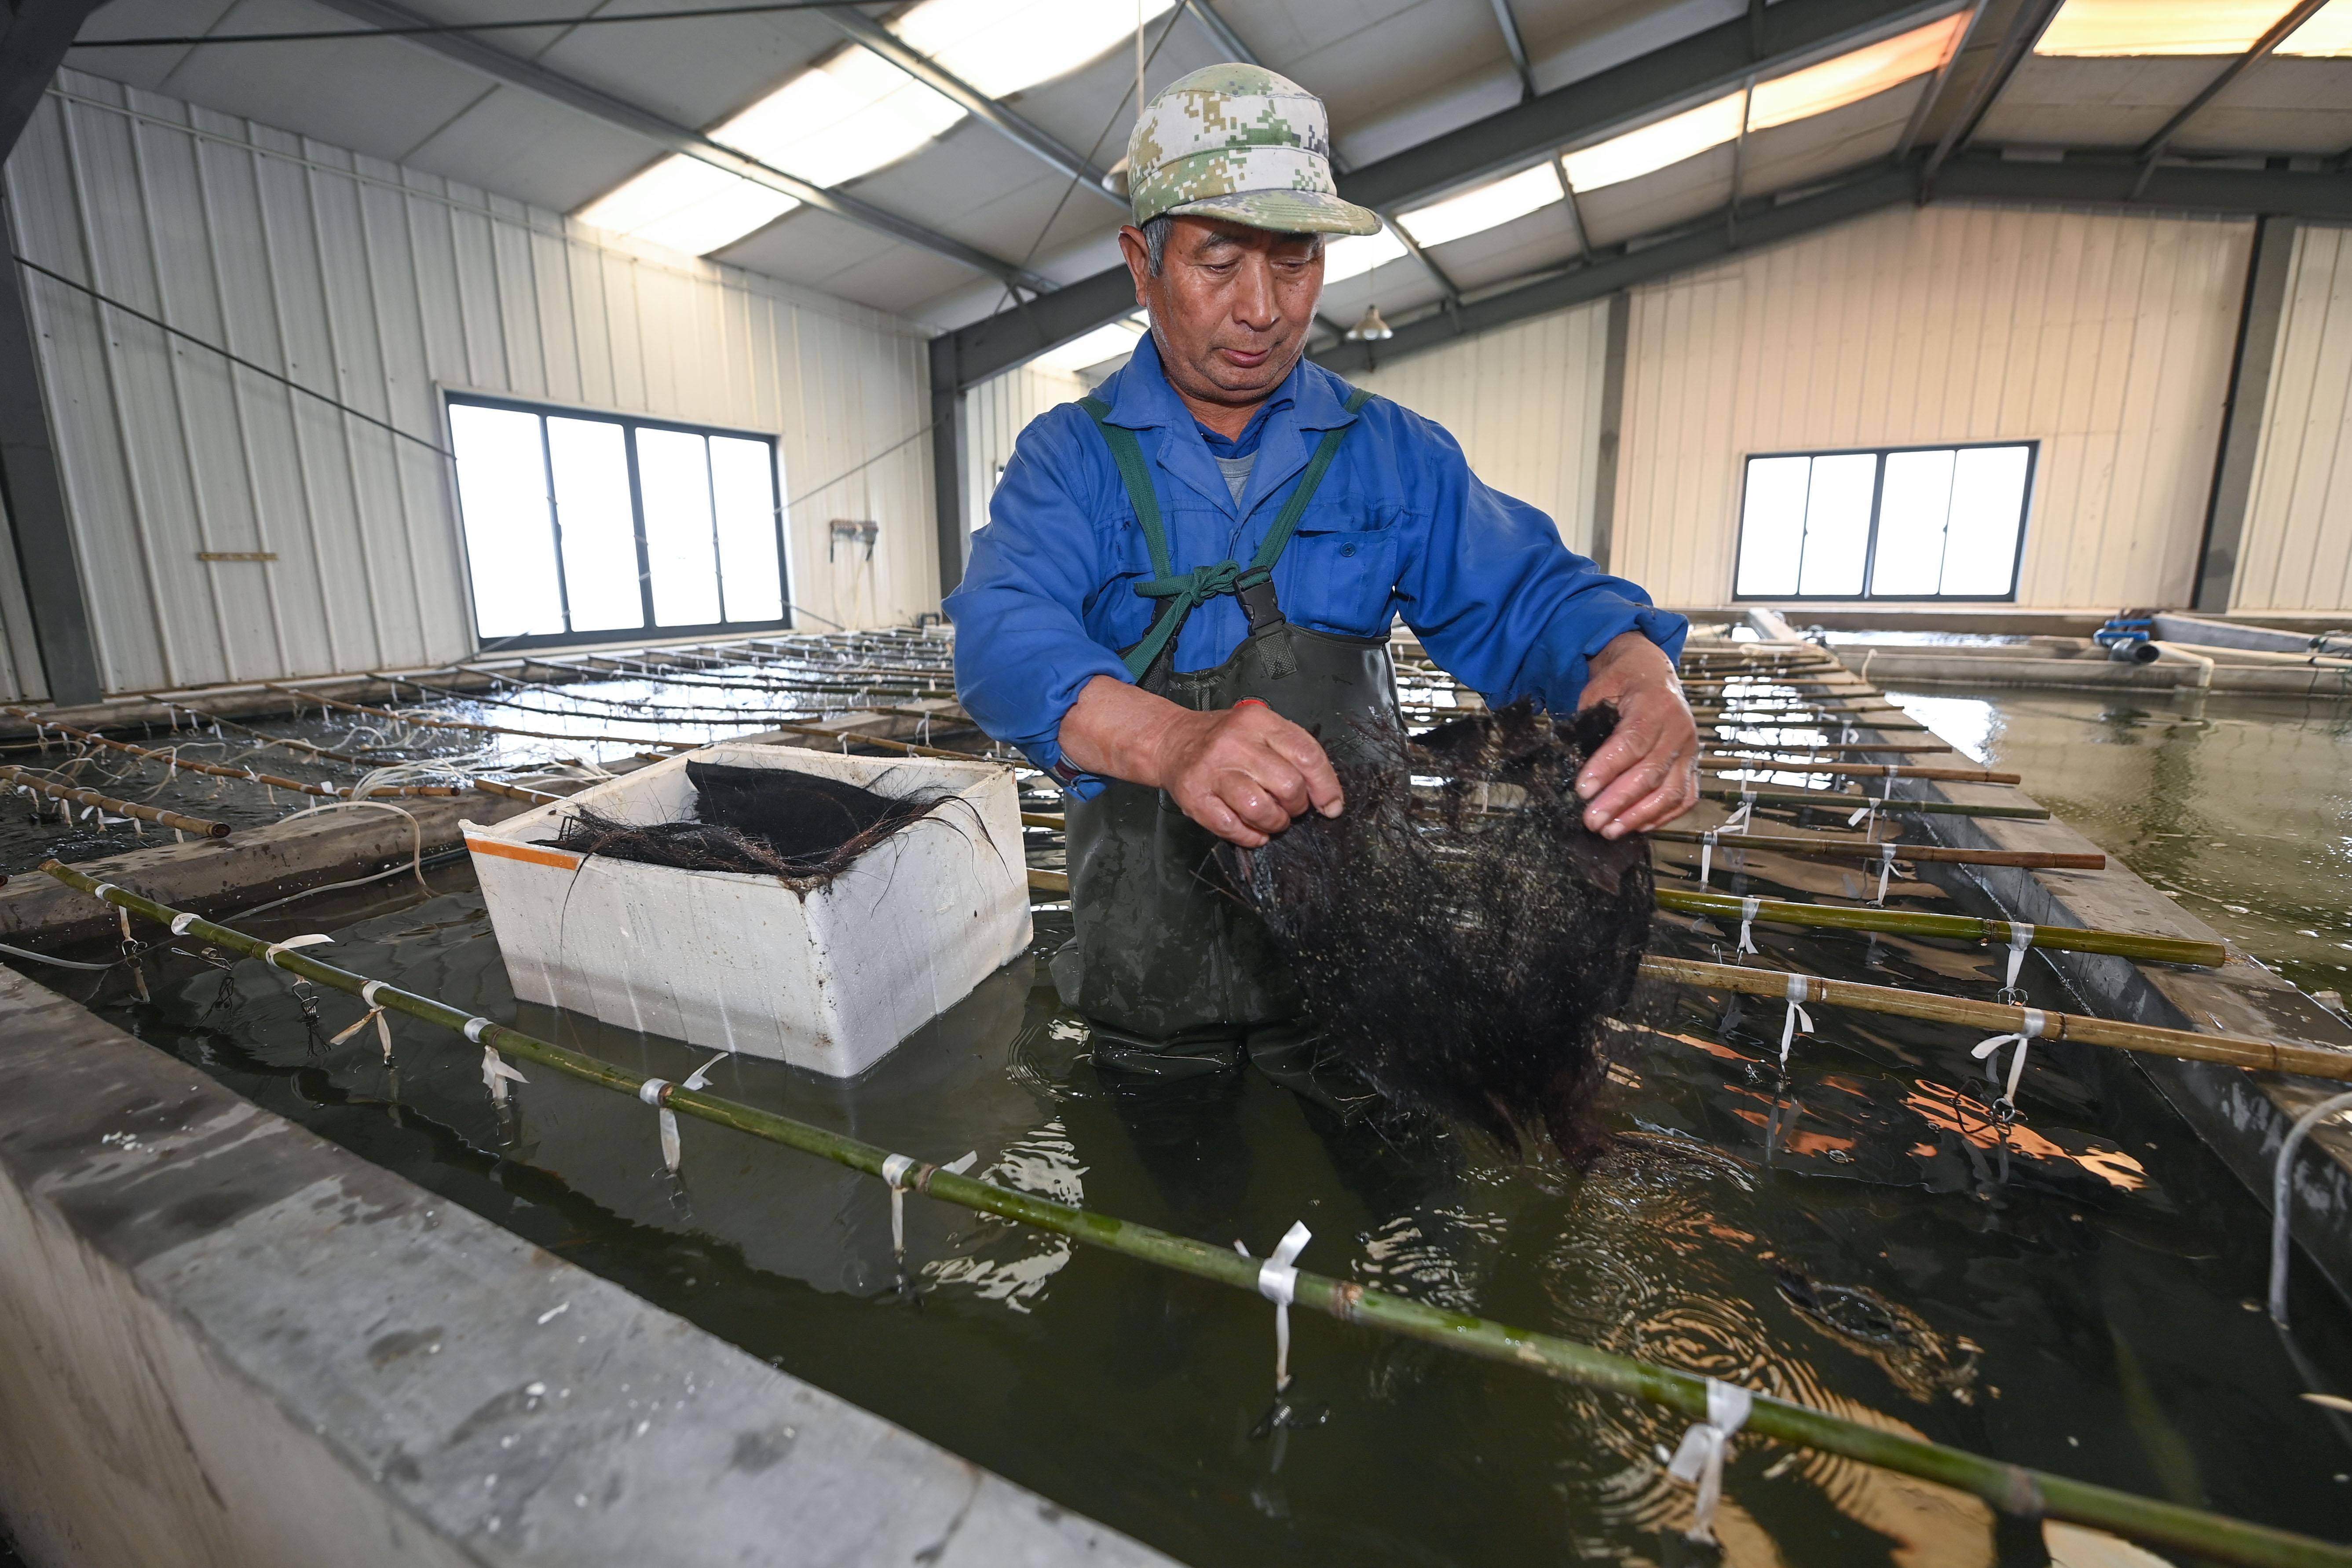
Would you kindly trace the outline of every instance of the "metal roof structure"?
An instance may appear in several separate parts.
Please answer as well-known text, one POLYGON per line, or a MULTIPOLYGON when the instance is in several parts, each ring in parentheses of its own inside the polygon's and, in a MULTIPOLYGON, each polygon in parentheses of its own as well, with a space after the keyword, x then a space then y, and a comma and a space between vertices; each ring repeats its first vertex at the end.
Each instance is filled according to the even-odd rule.
MULTIPOLYGON (((2052 0, 1144 0, 1141 46, 1150 86, 1243 50, 1327 98, 1347 194, 1395 218, 1517 176, 1525 209, 1414 248, 1392 238, 1381 263, 1328 285, 1326 321, 1351 321, 1374 302, 1400 330, 1389 355, 1894 202, 1943 196, 2352 217, 2352 57, 2300 52, 2291 37, 2237 40, 2223 53, 2037 53, 2062 5, 2052 0), (1767 114, 1767 97, 1905 46, 1921 38, 1884 88, 1829 81, 1819 111, 1767 114), (1699 150, 1605 182, 1577 171, 1579 154, 1641 130, 1664 150, 1686 131, 1699 150)), ((713 258, 938 326, 934 379, 959 390, 1132 310, 1112 238, 1123 214, 1094 176, 1121 157, 1133 116, 1139 47, 1131 24, 1074 68, 998 95, 912 46, 914 6, 706 0, 111 0, 82 26, 71 66, 564 212, 581 213, 671 156, 703 165, 689 174, 789 210, 708 252, 713 258), (778 89, 865 50, 908 73, 941 129, 871 169, 829 182, 735 144, 778 89), (239 35, 341 31, 362 37, 229 42, 239 35), (161 37, 204 40, 131 47, 105 41, 161 37), (519 26, 554 15, 586 25, 519 26)), ((1019 80, 1019 53, 1097 0, 929 0, 956 7, 966 29, 1006 29, 963 57, 1019 80)), ((2184 0, 2068 0, 2065 37, 2153 37, 2184 0)), ((2336 37, 2352 0, 2280 2, 2281 19, 2336 37)), ((1364 346, 1331 343, 1328 362, 1362 363, 1364 346)), ((845 110, 841 136, 869 135, 845 110)))

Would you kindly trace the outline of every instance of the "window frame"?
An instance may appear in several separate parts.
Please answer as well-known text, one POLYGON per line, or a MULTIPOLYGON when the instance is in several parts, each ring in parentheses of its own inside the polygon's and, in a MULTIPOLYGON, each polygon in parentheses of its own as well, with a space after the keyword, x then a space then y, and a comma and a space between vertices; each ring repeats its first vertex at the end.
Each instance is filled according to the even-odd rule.
POLYGON ((2038 472, 2041 440, 2035 437, 1989 440, 1927 442, 1885 446, 1755 451, 1740 456, 1741 482, 1735 511, 1732 603, 1894 604, 2016 603, 2038 472), (1959 451, 2021 447, 2027 453, 2009 592, 1999 595, 1874 595, 1873 587, 1887 458, 1911 452, 1959 451), (1752 462, 1760 459, 1796 458, 1816 458, 1869 455, 1876 458, 1869 521, 1864 546, 1862 590, 1858 595, 1743 594, 1738 590, 1738 563, 1744 537, 1747 484, 1752 462))
MULTIPOLYGON (((690 640, 784 631, 793 628, 789 542, 780 438, 776 434, 443 387, 444 437, 455 451, 455 433, 448 411, 463 405, 539 416, 542 466, 550 485, 548 505, 560 604, 568 623, 572 610, 562 553, 562 521, 554 500, 552 466, 546 421, 550 416, 592 420, 620 426, 627 469, 642 620, 637 627, 520 635, 487 639, 480 635, 476 586, 466 532, 462 490, 454 456, 447 466, 452 508, 466 568, 469 635, 477 652, 690 640), (723 621, 690 626, 664 626, 656 621, 636 435, 640 428, 760 442, 767 447, 772 492, 777 500, 774 524, 782 616, 763 621, 723 621)), ((722 611, 725 592, 722 574, 718 579, 722 611)))

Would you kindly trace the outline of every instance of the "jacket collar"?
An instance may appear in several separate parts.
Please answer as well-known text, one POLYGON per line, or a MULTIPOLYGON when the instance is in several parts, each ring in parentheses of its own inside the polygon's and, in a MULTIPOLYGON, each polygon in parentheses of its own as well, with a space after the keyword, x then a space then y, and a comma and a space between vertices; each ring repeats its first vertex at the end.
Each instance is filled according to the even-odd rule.
POLYGON ((1306 436, 1353 424, 1358 416, 1345 409, 1346 384, 1338 376, 1302 358, 1271 397, 1290 403, 1270 412, 1247 487, 1238 508, 1196 429, 1194 417, 1169 383, 1153 338, 1148 332, 1138 341, 1129 363, 1106 382, 1095 395, 1109 405, 1108 422, 1129 429, 1161 429, 1161 438, 1150 444, 1158 467, 1239 521, 1307 466, 1314 444, 1306 436))

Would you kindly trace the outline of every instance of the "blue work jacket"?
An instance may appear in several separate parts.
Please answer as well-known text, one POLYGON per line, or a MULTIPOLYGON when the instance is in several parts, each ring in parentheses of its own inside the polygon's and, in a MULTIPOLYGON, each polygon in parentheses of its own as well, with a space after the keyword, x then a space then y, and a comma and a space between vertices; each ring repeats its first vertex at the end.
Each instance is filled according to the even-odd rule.
MULTIPOLYGON (((1135 430, 1150 464, 1175 571, 1254 556, 1326 430, 1354 424, 1273 574, 1285 618, 1311 629, 1352 637, 1382 637, 1400 616, 1439 664, 1496 707, 1531 694, 1555 710, 1572 711, 1586 680, 1589 658, 1619 634, 1638 629, 1675 658, 1688 628, 1684 617, 1654 608, 1645 592, 1568 550, 1549 517, 1481 483, 1444 429, 1382 397, 1348 414, 1346 382, 1303 359, 1274 395, 1247 486, 1237 503, 1146 335, 1127 364, 1096 391, 1113 424, 1135 430)), ((1051 772, 1062 760, 1057 736, 1064 715, 1094 675, 1131 680, 1118 651, 1140 640, 1161 605, 1134 591, 1153 574, 1144 537, 1103 436, 1083 407, 1068 403, 1040 416, 1023 431, 990 504, 991 522, 975 532, 964 580, 944 605, 955 626, 959 699, 980 727, 1051 772)), ((1176 644, 1173 669, 1212 668, 1231 656, 1248 630, 1238 599, 1223 595, 1192 612, 1176 644)), ((1091 797, 1105 781, 1082 774, 1071 793, 1091 797)))

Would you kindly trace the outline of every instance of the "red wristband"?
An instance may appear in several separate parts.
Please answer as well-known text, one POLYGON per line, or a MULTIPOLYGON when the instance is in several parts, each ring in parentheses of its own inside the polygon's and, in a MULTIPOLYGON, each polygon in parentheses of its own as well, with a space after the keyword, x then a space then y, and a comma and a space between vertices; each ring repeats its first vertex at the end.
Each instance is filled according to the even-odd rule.
POLYGON ((1263 700, 1253 697, 1249 697, 1239 700, 1233 705, 1236 708, 1244 705, 1255 705, 1262 707, 1268 707, 1267 703, 1263 700))

